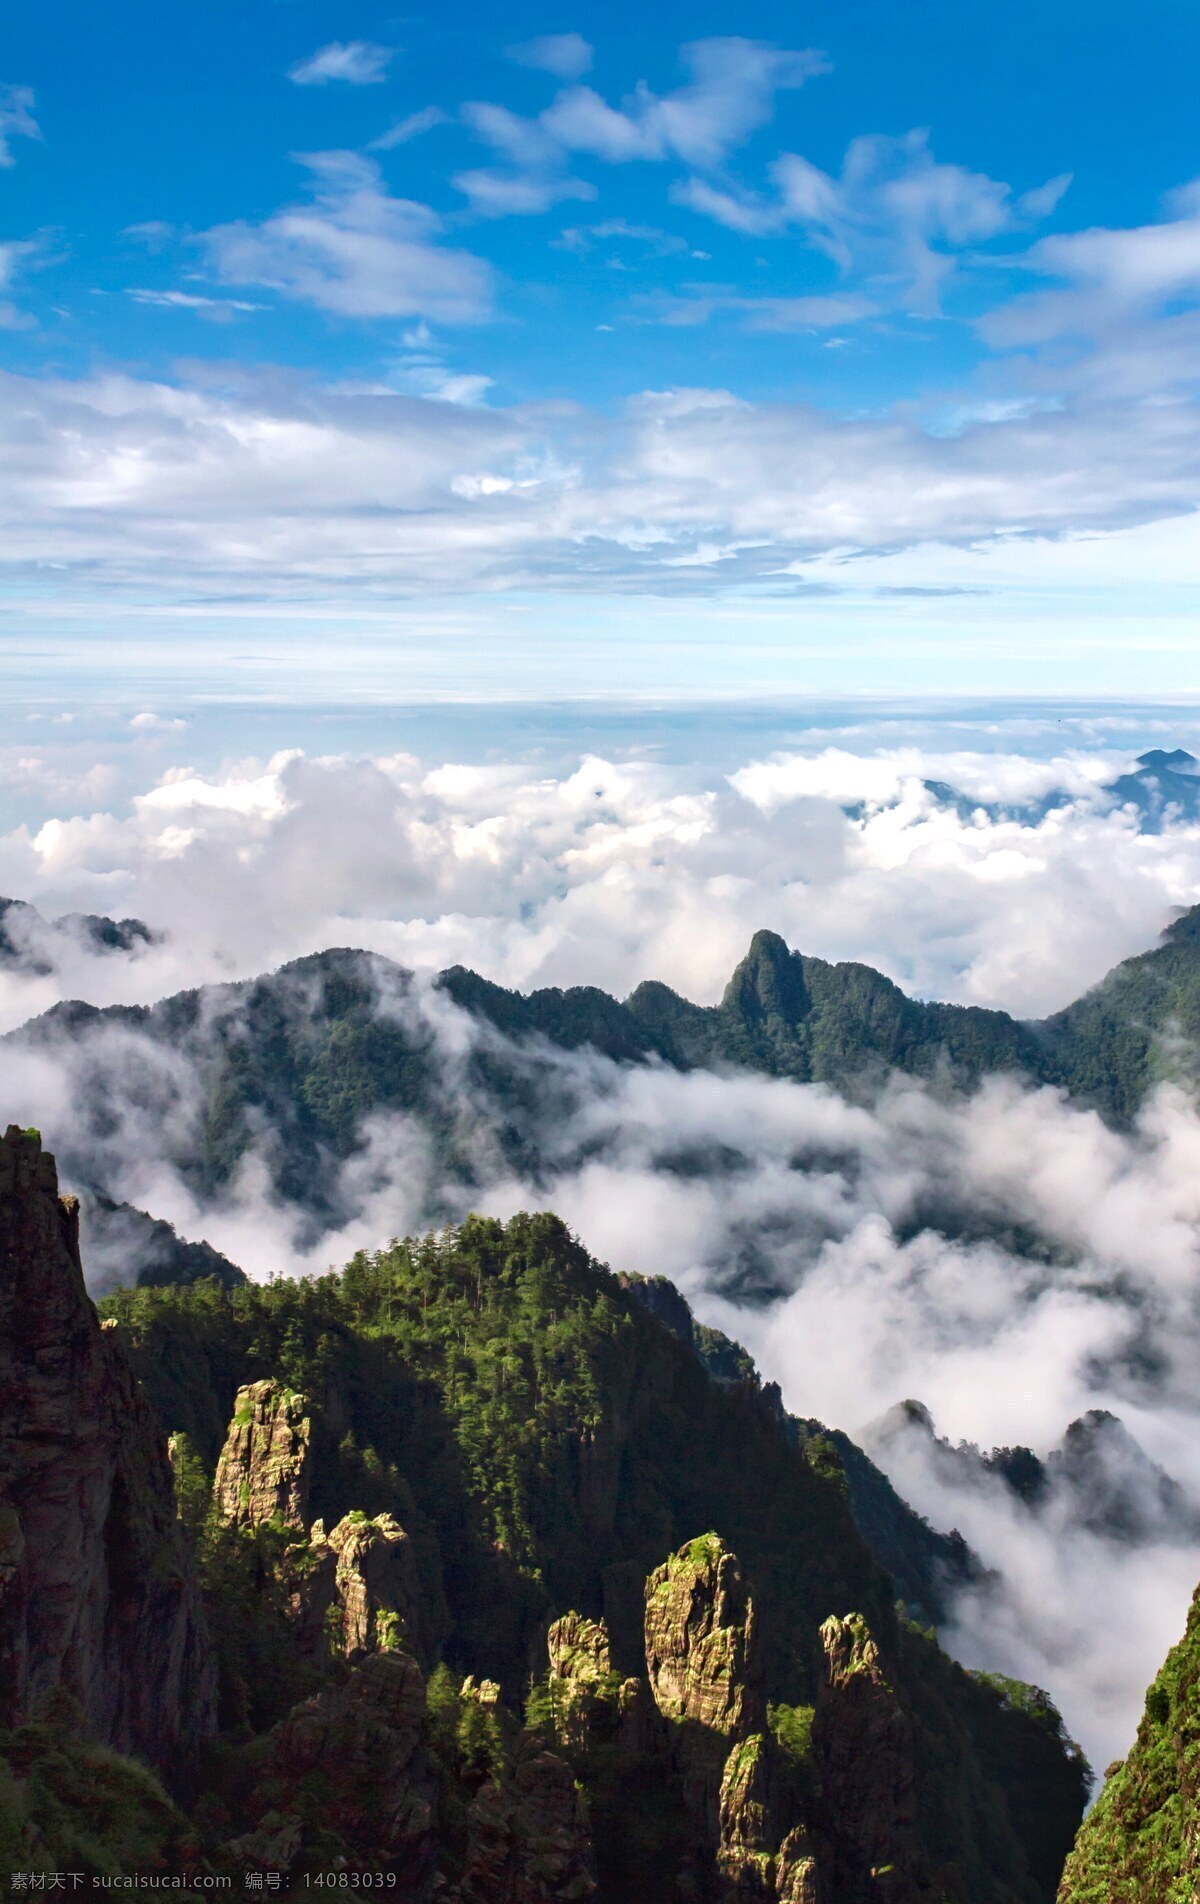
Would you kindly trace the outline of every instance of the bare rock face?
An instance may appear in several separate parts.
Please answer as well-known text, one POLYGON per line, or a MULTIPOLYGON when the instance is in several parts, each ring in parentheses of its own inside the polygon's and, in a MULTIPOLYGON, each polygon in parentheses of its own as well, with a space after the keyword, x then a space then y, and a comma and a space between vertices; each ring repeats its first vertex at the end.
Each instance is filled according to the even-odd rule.
POLYGON ((685 1799, 707 1841, 715 1847, 720 1839, 722 1782, 730 1749, 765 1729, 765 1713, 756 1611, 736 1558, 712 1533, 688 1544, 650 1575, 646 1583, 645 1646, 650 1689, 659 1711, 671 1726, 675 1759, 682 1775, 685 1799))
POLYGON ((720 1834, 716 1856, 723 1903, 776 1899, 775 1862, 771 1854, 768 1797, 767 1745, 764 1735, 754 1734, 730 1751, 723 1770, 720 1794, 720 1834))
POLYGON ((77 1204, 58 1197, 56 1165, 37 1137, 11 1126, 0 1143, 0 1726, 11 1726, 39 1714, 58 1687, 78 1702, 92 1736, 120 1751, 138 1753, 170 1776, 215 1727, 215 1673, 191 1562, 178 1520, 167 1448, 133 1374, 118 1328, 102 1327, 85 1292, 78 1247, 77 1204))
POLYGON ((215 1496, 222 1516, 236 1525, 255 1525, 271 1522, 301 1530, 306 1528, 311 1472, 313 1426, 308 1399, 273 1381, 259 1381, 238 1390, 235 1411, 218 1464, 214 1485, 215 1496))
POLYGON ((650 1751, 661 1742, 660 1727, 644 1681, 614 1672, 607 1626, 573 1612, 552 1623, 547 1636, 550 1670, 549 1690, 556 1738, 567 1752, 584 1754, 599 1744, 615 1744, 632 1753, 650 1751))
POLYGON ((814 1744, 823 1790, 831 1795, 826 1835, 829 1842, 829 1890, 840 1904, 855 1904, 868 1898, 881 1904, 909 1904, 926 1894, 920 1883, 916 1833, 913 1736, 911 1722, 885 1672, 879 1651, 861 1614, 832 1617, 821 1627, 824 1668, 814 1728, 814 1744))
POLYGON ((371 1521, 362 1515, 348 1515, 329 1533, 328 1544, 336 1557, 334 1592, 342 1613, 341 1651, 352 1662, 376 1650, 393 1650, 403 1642, 409 1643, 417 1616, 420 1589, 410 1538, 392 1516, 384 1513, 371 1521))
POLYGON ((510 1777, 501 1782, 491 1778, 483 1784, 470 1806, 466 1867, 456 1890, 455 1904, 585 1904, 596 1892, 590 1834, 584 1805, 568 1762, 532 1739, 519 1748, 510 1777))
POLYGON ((776 1896, 779 1904, 825 1904, 824 1893, 820 1887, 816 1854, 810 1835, 804 1827, 796 1827, 785 1837, 778 1854, 776 1869, 776 1896))

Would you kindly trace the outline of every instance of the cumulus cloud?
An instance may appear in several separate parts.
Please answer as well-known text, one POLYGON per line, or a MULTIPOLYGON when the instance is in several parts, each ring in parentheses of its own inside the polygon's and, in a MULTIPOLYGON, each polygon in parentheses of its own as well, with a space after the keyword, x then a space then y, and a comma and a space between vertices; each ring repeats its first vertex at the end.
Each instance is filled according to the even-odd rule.
MULTIPOLYGON (((1116 749, 1035 760, 1019 754, 836 745, 749 761, 727 779, 702 770, 588 755, 552 774, 520 762, 428 765, 410 757, 308 759, 296 750, 206 773, 186 764, 191 732, 138 720, 138 746, 170 747, 179 764, 120 803, 104 781, 61 780, 53 746, 25 741, 6 768, 12 799, 37 794, 52 804, 47 818, 0 836, 0 889, 53 913, 74 910, 138 916, 170 936, 128 968, 72 969, 58 980, 6 978, 0 986, 1 1022, 11 1026, 65 993, 105 1002, 147 1000, 200 979, 246 975, 329 944, 355 943, 427 970, 460 961, 515 986, 592 982, 620 995, 655 976, 700 1002, 714 1002, 757 926, 771 927, 808 954, 873 963, 914 993, 1036 1016, 1062 1007, 1122 958, 1149 947, 1175 910, 1200 895, 1200 827, 1183 823, 1149 834, 1102 789, 1129 761, 1116 749), (937 794, 937 782, 958 790, 957 804, 937 794), (1043 810, 1057 788, 1064 804, 1043 810)), ((461 410, 467 430, 487 417, 461 410)))
POLYGON ((215 271, 225 282, 259 285, 342 317, 424 316, 451 323, 479 320, 490 305, 490 273, 486 264, 469 253, 440 245, 441 221, 428 206, 390 196, 374 163, 358 153, 331 151, 301 155, 311 179, 311 201, 277 212, 259 224, 239 222, 214 227, 201 240, 215 271))
POLYGON ((307 58, 296 63, 288 70, 288 76, 296 85, 309 86, 339 82, 354 85, 377 84, 384 80, 395 49, 376 43, 355 40, 347 42, 334 41, 324 46, 307 58))

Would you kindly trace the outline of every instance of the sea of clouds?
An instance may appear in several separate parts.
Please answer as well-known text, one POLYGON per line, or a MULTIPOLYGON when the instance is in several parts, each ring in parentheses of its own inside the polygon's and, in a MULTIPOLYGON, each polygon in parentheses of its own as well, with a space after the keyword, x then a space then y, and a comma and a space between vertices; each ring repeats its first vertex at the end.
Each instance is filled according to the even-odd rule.
MULTIPOLYGON (((517 1170, 493 1138, 499 1112, 474 1079, 470 1058, 499 1034, 456 1009, 425 976, 458 960, 508 985, 594 983, 620 994, 650 976, 713 1001, 756 928, 767 925, 808 953, 867 960, 920 994, 1041 1015, 1068 1002, 1200 896, 1200 826, 1178 823, 1150 833, 1104 789, 1131 761, 1119 748, 1073 748, 1054 755, 846 743, 748 759, 725 775, 633 758, 584 757, 551 772, 518 760, 465 764, 289 754, 198 770, 182 758, 125 800, 64 803, 60 813, 0 838, 0 889, 43 910, 139 915, 162 939, 132 956, 96 953, 68 935, 52 972, 0 971, 0 1014, 10 1029, 63 997, 143 1003, 190 984, 249 975, 329 944, 377 952, 378 1005, 432 1038, 443 1088, 469 1126, 474 1182, 448 1181, 429 1131, 410 1116, 377 1115, 339 1171, 332 1228, 278 1203, 265 1139, 220 1201, 201 1201, 175 1164, 199 1113, 200 1089, 186 1052, 150 1049, 135 1027, 108 1025, 60 1051, 8 1046, 4 1066, 9 1115, 40 1125, 70 1172, 88 1167, 87 1075, 106 1074, 116 1118, 104 1160, 105 1188, 223 1249, 252 1274, 311 1273, 390 1236, 466 1210, 551 1206, 613 1267, 672 1276, 704 1318, 744 1341, 793 1410, 858 1434, 901 1399, 919 1397, 950 1439, 1048 1449, 1086 1408, 1111 1408, 1192 1501, 1200 1502, 1200 1115, 1181 1090, 1163 1089, 1125 1133, 1047 1089, 991 1079, 965 1104, 902 1080, 853 1105, 826 1089, 749 1076, 619 1067, 591 1053, 504 1052, 539 1084, 522 1134, 531 1163, 517 1170), (406 991, 383 960, 417 969, 406 991), (928 788, 933 780, 969 796, 952 804, 928 788)), ((880 1450, 904 1496, 939 1526, 957 1525, 1002 1584, 959 1599, 946 1640, 964 1660, 1045 1683, 1099 1768, 1128 1748, 1146 1684, 1180 1630, 1200 1565, 1195 1538, 1169 1526, 1131 1545, 1084 1526, 1059 1502, 1031 1515, 994 1478, 956 1479, 912 1437, 880 1450)))

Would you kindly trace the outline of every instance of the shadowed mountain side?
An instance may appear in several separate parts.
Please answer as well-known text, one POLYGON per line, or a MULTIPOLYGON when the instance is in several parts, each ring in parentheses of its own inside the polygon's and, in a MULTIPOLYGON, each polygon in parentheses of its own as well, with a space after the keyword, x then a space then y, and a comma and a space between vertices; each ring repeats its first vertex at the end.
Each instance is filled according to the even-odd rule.
POLYGON ((126 1203, 119 1203, 103 1194, 83 1192, 80 1198, 81 1229, 90 1292, 101 1295, 118 1286, 192 1282, 211 1277, 229 1287, 247 1281, 244 1271, 206 1241, 192 1242, 180 1237, 174 1226, 126 1203))
POLYGON ((936 1627, 949 1617, 955 1589, 982 1583, 988 1572, 957 1531, 945 1535, 935 1529, 903 1500, 881 1469, 843 1432, 829 1429, 819 1421, 795 1417, 785 1412, 777 1383, 763 1384, 748 1351, 723 1333, 697 1322, 686 1300, 669 1279, 622 1274, 619 1283, 678 1338, 692 1347, 716 1382, 746 1384, 759 1393, 812 1463, 829 1467, 840 1465, 845 1478, 847 1500, 857 1531, 893 1581, 895 1591, 910 1617, 936 1627))

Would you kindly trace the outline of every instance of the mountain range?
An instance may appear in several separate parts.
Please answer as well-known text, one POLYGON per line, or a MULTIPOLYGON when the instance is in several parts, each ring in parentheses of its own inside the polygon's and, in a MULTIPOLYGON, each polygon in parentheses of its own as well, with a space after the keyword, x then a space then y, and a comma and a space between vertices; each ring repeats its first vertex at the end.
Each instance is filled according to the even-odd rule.
MULTIPOLYGON (((182 992, 147 1007, 61 1003, 0 1041, 10 1053, 30 1052, 61 1065, 74 1112, 59 1148, 74 1185, 119 1204, 131 1119, 151 1123, 146 1139, 203 1200, 222 1194, 251 1148, 261 1155, 278 1198, 310 1214, 316 1233, 348 1219, 338 1167, 362 1148, 367 1121, 383 1112, 414 1118, 435 1158, 438 1179, 470 1188, 501 1169, 537 1181, 547 1167, 546 1134, 564 1125, 554 1108, 595 1087, 562 1061, 594 1054, 619 1066, 747 1073, 827 1085, 849 1099, 867 1103, 891 1077, 913 1077, 942 1095, 974 1090, 984 1078, 1003 1073, 1057 1089, 1118 1127, 1128 1124, 1155 1085, 1170 1080, 1193 1089, 1200 1041, 1200 906, 1169 923, 1159 946, 1119 965, 1099 986, 1045 1021, 1022 1021, 996 1010, 915 1000, 867 964, 828 962, 793 951, 774 933, 759 930, 716 1006, 698 1006, 659 982, 643 982, 622 1002, 593 987, 512 992, 458 966, 427 981, 375 954, 339 948, 300 959, 265 977, 182 992), (464 1033, 447 1037, 447 1007, 464 1033)), ((706 1169, 711 1161, 680 1153, 679 1170, 706 1169)))

